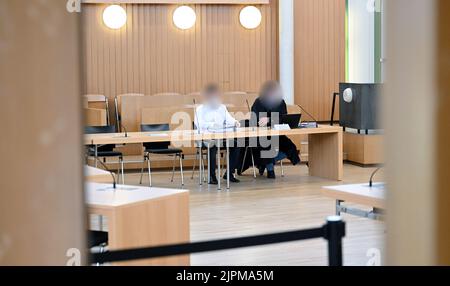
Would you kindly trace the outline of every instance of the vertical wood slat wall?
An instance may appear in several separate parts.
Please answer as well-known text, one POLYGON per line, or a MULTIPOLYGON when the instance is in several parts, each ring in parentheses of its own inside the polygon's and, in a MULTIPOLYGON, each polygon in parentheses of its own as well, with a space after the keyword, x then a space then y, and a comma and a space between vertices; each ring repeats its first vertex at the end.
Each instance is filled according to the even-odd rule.
POLYGON ((119 31, 110 30, 102 23, 102 11, 107 6, 100 4, 85 4, 83 8, 85 71, 85 82, 84 93, 89 94, 104 94, 111 99, 118 94, 131 93, 142 93, 148 95, 166 92, 174 92, 185 94, 199 91, 207 82, 219 82, 225 91, 239 91, 256 92, 264 81, 277 78, 278 70, 278 52, 277 35, 278 31, 277 0, 272 0, 270 5, 259 5, 263 15, 263 24, 257 30, 246 30, 239 24, 239 15, 242 5, 190 5, 195 9, 197 16, 196 26, 190 30, 182 31, 175 27, 172 21, 172 14, 177 5, 133 4, 121 5, 127 10, 128 24, 119 31))
POLYGON ((345 0, 294 0, 295 26, 295 100, 297 104, 300 104, 311 113, 320 121, 329 121, 332 103, 332 94, 339 91, 339 82, 345 82, 345 0))
POLYGON ((450 172, 450 151, 448 147, 450 144, 450 128, 449 130, 450 114, 448 111, 450 108, 450 84, 448 80, 450 77, 450 2, 447 0, 439 0, 437 3, 438 19, 437 23, 438 43, 437 65, 438 79, 438 114, 437 119, 438 125, 437 140, 437 152, 435 152, 438 163, 437 172, 438 179, 436 200, 437 206, 437 228, 438 232, 437 237, 437 249, 436 253, 438 261, 438 265, 450 265, 450 230, 449 226, 450 216, 450 195, 449 191, 450 179, 448 175, 450 172))

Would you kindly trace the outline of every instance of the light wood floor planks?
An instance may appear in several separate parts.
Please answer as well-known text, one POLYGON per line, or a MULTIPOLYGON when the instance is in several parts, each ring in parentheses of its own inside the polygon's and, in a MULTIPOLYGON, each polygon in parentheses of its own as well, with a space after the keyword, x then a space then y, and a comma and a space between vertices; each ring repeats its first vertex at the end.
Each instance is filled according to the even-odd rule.
MULTIPOLYGON (((307 167, 303 165, 299 167, 285 166, 286 177, 271 182, 259 176, 255 181, 250 173, 242 179, 242 184, 232 185, 233 189, 229 192, 225 191, 218 192, 215 187, 198 187, 198 177, 191 181, 189 172, 185 170, 186 186, 191 192, 191 241, 200 241, 235 237, 301 229, 322 226, 327 216, 334 214, 334 201, 320 195, 321 186, 338 184, 337 182, 309 177, 307 167)), ((315 240, 261 247, 192 255, 192 265, 210 265, 214 266, 233 265, 283 266, 296 265, 327 265, 327 245, 324 240, 315 240)), ((344 242, 344 265, 365 265, 369 260, 367 253, 371 248, 380 250, 383 258, 384 251, 385 223, 343 215, 347 225, 347 235, 344 242)), ((362 168, 351 165, 345 165, 343 184, 367 182, 374 168, 362 168)), ((180 188, 178 173, 174 183, 170 183, 170 173, 154 173, 154 186, 161 187, 180 188)), ((139 174, 127 174, 127 184, 138 184, 139 174)), ((377 177, 382 180, 382 173, 377 177)))

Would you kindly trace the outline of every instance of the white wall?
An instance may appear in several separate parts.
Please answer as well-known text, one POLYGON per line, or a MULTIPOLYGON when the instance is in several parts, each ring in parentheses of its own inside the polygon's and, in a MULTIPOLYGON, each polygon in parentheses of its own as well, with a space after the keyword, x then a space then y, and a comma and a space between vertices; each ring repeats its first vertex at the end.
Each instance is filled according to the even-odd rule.
POLYGON ((289 104, 294 104, 294 4, 293 0, 280 0, 279 5, 279 53, 280 51, 279 58, 280 62, 279 65, 280 83, 284 89, 285 101, 289 104))
POLYGON ((373 0, 348 0, 348 31, 349 41, 348 46, 349 50, 349 82, 358 83, 373 83, 375 80, 375 68, 374 64, 375 44, 375 22, 373 6, 373 0))

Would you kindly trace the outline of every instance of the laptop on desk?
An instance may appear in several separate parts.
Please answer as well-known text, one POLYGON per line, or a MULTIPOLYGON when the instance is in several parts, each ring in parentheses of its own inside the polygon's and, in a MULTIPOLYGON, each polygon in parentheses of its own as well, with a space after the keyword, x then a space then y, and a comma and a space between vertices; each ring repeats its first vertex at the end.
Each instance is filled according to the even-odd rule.
POLYGON ((288 126, 292 129, 298 129, 300 124, 302 115, 300 114, 287 114, 281 116, 281 124, 283 124, 290 125, 288 126))

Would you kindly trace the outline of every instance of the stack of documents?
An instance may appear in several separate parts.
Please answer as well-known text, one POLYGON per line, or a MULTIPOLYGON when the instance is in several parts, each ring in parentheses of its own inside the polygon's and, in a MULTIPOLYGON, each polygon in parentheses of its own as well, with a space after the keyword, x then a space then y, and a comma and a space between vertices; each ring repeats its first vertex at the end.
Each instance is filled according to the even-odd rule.
POLYGON ((305 129, 317 128, 318 126, 317 122, 303 122, 300 124, 300 128, 305 129))

